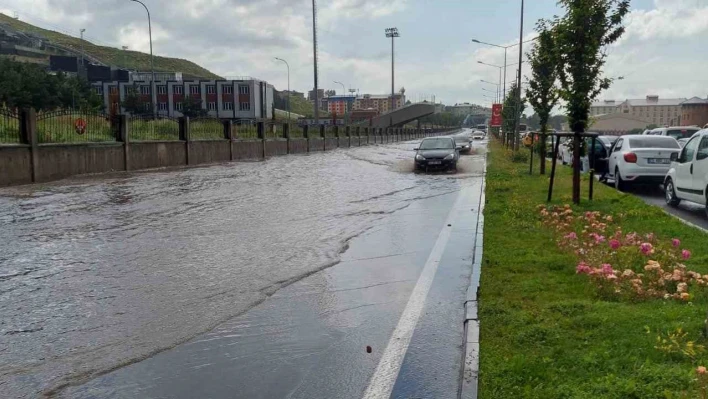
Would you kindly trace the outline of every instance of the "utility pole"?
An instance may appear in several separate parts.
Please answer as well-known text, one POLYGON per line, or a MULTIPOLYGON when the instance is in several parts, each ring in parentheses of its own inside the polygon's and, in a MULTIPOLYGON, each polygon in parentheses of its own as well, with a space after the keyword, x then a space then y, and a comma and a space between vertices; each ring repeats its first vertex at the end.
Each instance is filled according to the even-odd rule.
POLYGON ((514 137, 514 151, 519 151, 519 129, 521 114, 521 85, 523 53, 522 51, 523 43, 523 34, 524 12, 524 0, 521 0, 520 30, 519 41, 519 62, 517 80, 517 86, 518 90, 517 97, 517 105, 515 122, 514 137))
POLYGON ((317 39, 316 16, 316 0, 312 0, 313 24, 313 39, 314 73, 314 112, 315 122, 318 127, 319 125, 319 106, 318 83, 318 58, 317 39))
POLYGON ((81 65, 80 63, 81 68, 84 68, 84 42, 83 35, 86 29, 82 28, 83 29, 80 29, 81 50, 81 65))
POLYGON ((150 52, 150 59, 152 76, 151 89, 151 94, 153 113, 153 118, 157 119, 156 89, 155 74, 153 52, 153 48, 151 30, 151 20, 150 13, 148 7, 144 3, 139 0, 130 0, 140 4, 144 7, 147 13, 148 21, 149 34, 150 52))
POLYGON ((390 37, 392 46, 391 55, 391 102, 390 111, 393 111, 395 108, 395 43, 395 38, 400 37, 399 30, 395 27, 391 28, 387 28, 385 31, 386 33, 386 37, 390 37))

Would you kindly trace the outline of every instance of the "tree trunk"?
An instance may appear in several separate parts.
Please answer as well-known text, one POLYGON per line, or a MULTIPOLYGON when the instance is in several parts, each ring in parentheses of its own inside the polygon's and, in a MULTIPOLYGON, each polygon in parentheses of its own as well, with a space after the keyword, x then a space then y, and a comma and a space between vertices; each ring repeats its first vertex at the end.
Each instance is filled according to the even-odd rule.
POLYGON ((539 155, 540 160, 540 164, 539 171, 541 175, 545 175, 546 163, 546 149, 547 129, 547 125, 541 126, 540 147, 539 155))
POLYGON ((573 184, 572 191, 573 203, 577 205, 580 203, 580 147, 581 139, 580 132, 575 132, 574 136, 573 157, 573 184))

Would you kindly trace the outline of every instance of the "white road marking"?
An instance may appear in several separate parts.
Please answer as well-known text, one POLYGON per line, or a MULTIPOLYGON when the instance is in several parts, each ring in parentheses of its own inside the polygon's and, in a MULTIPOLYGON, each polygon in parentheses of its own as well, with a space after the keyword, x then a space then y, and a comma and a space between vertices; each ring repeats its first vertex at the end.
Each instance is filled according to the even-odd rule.
POLYGON ((423 309, 435 275, 445 248, 450 237, 452 228, 447 226, 455 221, 455 212, 466 198, 465 188, 463 188, 450 212, 421 273, 407 304, 392 335, 364 394, 363 399, 389 399, 400 370, 401 365, 407 350, 415 328, 423 309))

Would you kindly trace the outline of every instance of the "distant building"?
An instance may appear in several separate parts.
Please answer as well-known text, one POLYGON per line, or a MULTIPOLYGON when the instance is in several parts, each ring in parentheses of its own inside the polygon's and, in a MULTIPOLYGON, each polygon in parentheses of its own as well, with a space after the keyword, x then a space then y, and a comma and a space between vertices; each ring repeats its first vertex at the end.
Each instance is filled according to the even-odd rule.
POLYGON ((590 112, 591 116, 620 113, 629 115, 638 119, 645 120, 650 124, 655 124, 660 126, 667 125, 679 125, 682 123, 681 118, 681 103, 687 100, 685 98, 665 99, 661 99, 656 95, 649 95, 644 99, 629 99, 617 104, 614 100, 597 101, 591 105, 590 112))
POLYGON ((487 114, 491 115, 491 109, 479 105, 467 103, 463 103, 461 104, 456 104, 453 106, 447 106, 445 110, 459 116, 465 116, 473 114, 487 114))
POLYGON ((651 123, 644 119, 622 113, 614 113, 612 114, 598 115, 594 117, 592 125, 588 127, 589 131, 610 135, 621 135, 636 129, 644 129, 651 123))
POLYGON ((702 99, 698 97, 694 97, 681 103, 681 121, 682 125, 687 126, 695 125, 701 127, 705 126, 708 122, 708 99, 702 99))
POLYGON ((183 81, 169 80, 155 82, 156 94, 151 93, 152 89, 151 81, 107 81, 91 82, 92 86, 97 93, 103 97, 106 110, 113 114, 126 112, 121 105, 130 90, 138 90, 146 107, 146 111, 150 111, 153 98, 157 101, 157 114, 174 117, 182 116, 183 101, 187 97, 200 99, 203 109, 207 110, 210 116, 226 119, 263 119, 272 118, 274 87, 263 80, 189 80, 183 81))
MULTIPOLYGON (((375 109, 379 111, 379 113, 384 113, 389 111, 391 107, 391 95, 381 95, 365 94, 357 97, 354 101, 353 108, 355 110, 370 109, 375 109)), ((399 93, 394 96, 394 110, 403 107, 405 103, 405 94, 399 93)))
MULTIPOLYGON (((314 101, 315 99, 315 93, 314 88, 312 91, 311 89, 308 93, 307 99, 310 101, 314 101)), ((324 89, 318 89, 317 94, 318 92, 318 98, 320 99, 324 98, 324 89)))
POLYGON ((333 96, 327 97, 327 111, 333 114, 342 115, 353 110, 354 104, 356 97, 352 96, 338 95, 333 96))
POLYGON ((378 109, 359 109, 353 110, 351 114, 350 113, 350 118, 351 122, 355 122, 366 121, 370 120, 380 114, 378 109))

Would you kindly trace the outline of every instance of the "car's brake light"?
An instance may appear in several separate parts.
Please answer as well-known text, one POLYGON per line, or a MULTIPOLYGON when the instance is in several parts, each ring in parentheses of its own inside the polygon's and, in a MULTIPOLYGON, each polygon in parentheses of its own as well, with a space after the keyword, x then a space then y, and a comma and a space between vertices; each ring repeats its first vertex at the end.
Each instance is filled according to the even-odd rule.
POLYGON ((624 154, 624 158, 625 162, 632 163, 636 163, 638 158, 637 159, 637 154, 629 152, 631 153, 626 153, 624 154))

